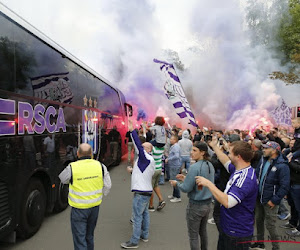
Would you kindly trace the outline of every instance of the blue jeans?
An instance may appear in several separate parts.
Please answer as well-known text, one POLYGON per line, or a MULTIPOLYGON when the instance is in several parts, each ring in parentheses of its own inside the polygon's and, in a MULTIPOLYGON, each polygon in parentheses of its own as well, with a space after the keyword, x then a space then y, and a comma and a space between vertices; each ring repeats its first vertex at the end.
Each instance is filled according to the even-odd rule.
POLYGON ((288 215, 289 213, 289 211, 286 205, 286 203, 285 198, 283 198, 280 203, 279 206, 278 214, 280 215, 285 214, 283 215, 288 215))
POLYGON ((181 162, 184 163, 185 163, 185 167, 187 170, 188 172, 190 165, 190 156, 181 156, 181 162))
POLYGON ((159 184, 160 185, 164 185, 165 181, 164 180, 164 174, 161 174, 160 177, 158 185, 159 184))
POLYGON ((149 204, 149 201, 151 196, 146 196, 135 193, 134 196, 132 206, 133 212, 132 210, 133 222, 133 233, 130 242, 137 245, 141 237, 145 239, 148 239, 149 235, 150 219, 148 208, 149 204))
POLYGON ((293 204, 289 205, 291 206, 291 215, 290 224, 297 226, 297 230, 300 231, 300 186, 299 184, 297 185, 291 185, 290 189, 290 193, 289 198, 292 199, 293 204))
POLYGON ((86 209, 79 209, 72 207, 71 214, 71 228, 73 237, 74 249, 75 250, 93 250, 94 248, 94 230, 96 226, 98 217, 99 210, 99 206, 97 206, 92 208, 86 209))
POLYGON ((170 180, 170 171, 169 164, 168 163, 164 163, 165 173, 165 178, 167 181, 170 180))
MULTIPOLYGON (((170 180, 176 180, 176 175, 180 173, 181 166, 170 166, 170 180)), ((174 187, 173 188, 173 197, 179 198, 181 197, 180 195, 180 191, 178 187, 176 186, 174 187)))

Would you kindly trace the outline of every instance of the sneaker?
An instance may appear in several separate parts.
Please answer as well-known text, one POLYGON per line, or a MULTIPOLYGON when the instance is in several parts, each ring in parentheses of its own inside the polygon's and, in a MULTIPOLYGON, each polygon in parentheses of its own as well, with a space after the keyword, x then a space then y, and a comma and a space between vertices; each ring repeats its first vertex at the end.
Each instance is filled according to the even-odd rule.
POLYGON ((290 229, 294 229, 297 227, 292 225, 288 222, 286 224, 280 225, 281 228, 290 229))
POLYGON ((207 222, 210 224, 215 225, 216 224, 214 220, 214 218, 210 218, 210 220, 209 218, 207 222))
POLYGON ((285 233, 291 236, 295 236, 294 237, 300 236, 300 231, 296 230, 298 229, 294 229, 292 230, 285 231, 287 232, 285 233))
POLYGON ((286 214, 282 214, 278 216, 280 217, 277 217, 281 220, 286 220, 290 217, 290 213, 286 214))
POLYGON ((174 198, 169 201, 173 203, 181 202, 181 198, 178 198, 174 197, 174 198))
POLYGON ((124 243, 121 243, 121 247, 127 249, 134 249, 138 248, 138 244, 134 244, 129 241, 128 241, 124 243))
POLYGON ((264 250, 265 248, 264 244, 263 243, 259 243, 257 242, 253 244, 252 243, 249 249, 254 250, 264 250))
POLYGON ((158 203, 160 204, 157 206, 157 211, 159 211, 163 209, 165 207, 166 203, 164 200, 158 203))
POLYGON ((173 195, 168 195, 169 200, 170 199, 173 199, 174 198, 173 195))
POLYGON ((155 212, 155 208, 153 207, 148 206, 150 207, 147 209, 151 212, 155 212))
POLYGON ((150 240, 147 238, 143 238, 141 235, 140 239, 144 242, 148 242, 150 240))

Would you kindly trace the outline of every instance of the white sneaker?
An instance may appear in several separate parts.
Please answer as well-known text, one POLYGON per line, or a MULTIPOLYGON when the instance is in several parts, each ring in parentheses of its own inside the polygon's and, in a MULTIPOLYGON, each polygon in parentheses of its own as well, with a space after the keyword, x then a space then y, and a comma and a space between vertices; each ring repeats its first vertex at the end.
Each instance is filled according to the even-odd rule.
POLYGON ((173 199, 174 198, 173 195, 168 195, 169 200, 170 199, 173 199))
POLYGON ((174 198, 170 200, 170 202, 177 203, 177 202, 181 202, 181 198, 178 198, 174 197, 174 198))
POLYGON ((209 218, 207 222, 210 224, 215 225, 216 224, 214 220, 214 218, 210 218, 210 220, 209 218))

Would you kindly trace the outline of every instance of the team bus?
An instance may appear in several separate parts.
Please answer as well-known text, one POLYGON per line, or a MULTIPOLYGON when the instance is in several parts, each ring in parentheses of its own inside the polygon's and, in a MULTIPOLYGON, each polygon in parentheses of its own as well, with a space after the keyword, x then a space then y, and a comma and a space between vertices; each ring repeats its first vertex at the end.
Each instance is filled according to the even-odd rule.
POLYGON ((46 213, 64 210, 67 206, 68 186, 61 184, 58 177, 59 173, 71 162, 76 160, 76 151, 80 143, 88 143, 92 146, 94 157, 108 166, 119 164, 122 156, 125 152, 124 142, 128 113, 132 113, 132 107, 125 102, 124 96, 118 89, 113 87, 103 78, 7 8, 0 3, 0 241, 14 241, 17 237, 26 238, 30 237, 38 231, 46 213))

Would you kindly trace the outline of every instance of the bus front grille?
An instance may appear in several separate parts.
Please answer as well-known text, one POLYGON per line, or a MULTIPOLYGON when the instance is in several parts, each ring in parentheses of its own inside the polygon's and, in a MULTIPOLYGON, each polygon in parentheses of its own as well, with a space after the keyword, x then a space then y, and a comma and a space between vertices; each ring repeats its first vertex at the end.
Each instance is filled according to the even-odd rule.
POLYGON ((7 224, 10 220, 9 200, 8 195, 8 188, 6 184, 4 182, 0 181, 0 229, 6 226, 7 224))

